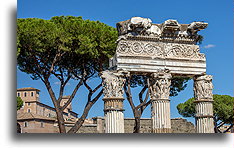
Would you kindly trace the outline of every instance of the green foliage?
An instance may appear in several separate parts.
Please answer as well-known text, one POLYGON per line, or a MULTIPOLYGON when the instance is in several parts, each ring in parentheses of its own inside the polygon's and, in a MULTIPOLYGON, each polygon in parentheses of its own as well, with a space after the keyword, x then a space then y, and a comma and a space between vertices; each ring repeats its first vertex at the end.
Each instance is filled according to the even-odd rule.
MULTIPOLYGON (((226 95, 219 95, 215 94, 217 95, 213 95, 214 102, 213 105, 214 111, 214 115, 217 119, 229 124, 231 124, 233 120, 233 104, 234 98, 230 96, 226 95)), ((195 103, 193 103, 194 99, 195 98, 190 98, 190 99, 183 103, 181 103, 177 105, 177 109, 179 113, 180 114, 184 117, 195 117, 195 103)))
POLYGON ((20 70, 27 73, 31 75, 33 79, 38 79, 41 75, 45 75, 49 70, 52 65, 54 59, 58 53, 62 55, 59 60, 55 62, 53 74, 59 71, 68 72, 78 75, 82 75, 85 71, 87 75, 91 76, 95 73, 107 68, 108 58, 113 56, 115 52, 116 45, 115 41, 117 40, 118 35, 116 29, 98 21, 83 20, 82 17, 64 16, 59 16, 51 18, 50 20, 45 20, 36 18, 18 19, 17 22, 17 56, 18 66, 20 70))
POLYGON ((217 119, 231 124, 233 121, 233 111, 234 97, 233 97, 226 95, 214 95, 213 100, 214 98, 214 114, 217 118, 217 119))
POLYGON ((195 104, 192 102, 196 99, 193 98, 191 98, 186 101, 186 102, 178 104, 177 107, 177 109, 179 113, 180 114, 184 117, 195 117, 195 104))
POLYGON ((23 106, 23 102, 21 98, 22 97, 17 97, 17 110, 18 110, 23 106))
POLYGON ((171 81, 170 90, 170 96, 177 96, 179 92, 184 90, 187 86, 188 79, 189 80, 191 79, 188 77, 173 77, 171 81))

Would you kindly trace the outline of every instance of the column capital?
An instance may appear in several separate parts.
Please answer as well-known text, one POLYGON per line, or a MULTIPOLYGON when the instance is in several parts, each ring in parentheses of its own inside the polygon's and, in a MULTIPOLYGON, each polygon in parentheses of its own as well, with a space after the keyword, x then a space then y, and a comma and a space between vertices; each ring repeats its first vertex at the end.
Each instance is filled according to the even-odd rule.
POLYGON ((123 89, 122 89, 124 84, 126 80, 125 77, 126 77, 130 74, 128 72, 124 71, 113 71, 105 70, 107 71, 103 71, 99 74, 103 81, 102 82, 104 98, 123 98, 123 89))
POLYGON ((156 72, 158 73, 153 73, 151 74, 149 84, 150 82, 150 97, 152 100, 165 99, 169 99, 170 89, 172 75, 168 72, 156 72))
POLYGON ((213 86, 212 81, 213 77, 210 75, 201 75, 203 76, 198 76, 194 77, 194 94, 195 100, 212 100, 213 96, 212 89, 213 91, 213 86))

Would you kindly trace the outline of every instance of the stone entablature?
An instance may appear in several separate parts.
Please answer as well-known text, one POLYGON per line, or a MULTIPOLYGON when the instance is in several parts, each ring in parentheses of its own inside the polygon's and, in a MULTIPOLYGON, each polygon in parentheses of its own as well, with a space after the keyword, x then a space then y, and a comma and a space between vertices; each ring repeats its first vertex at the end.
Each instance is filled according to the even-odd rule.
POLYGON ((111 69, 118 70, 123 70, 128 71, 132 73, 139 73, 139 71, 143 73, 153 73, 160 69, 169 69, 172 75, 190 75, 192 76, 205 74, 206 70, 206 60, 205 55, 201 53, 198 45, 196 44, 200 36, 197 33, 197 32, 206 28, 208 24, 201 22, 194 22, 190 24, 180 24, 175 20, 168 20, 161 24, 152 24, 152 21, 150 19, 137 17, 134 17, 129 20, 117 23, 117 28, 119 33, 119 37, 117 41, 117 46, 116 53, 112 59, 111 57, 109 64, 111 69))

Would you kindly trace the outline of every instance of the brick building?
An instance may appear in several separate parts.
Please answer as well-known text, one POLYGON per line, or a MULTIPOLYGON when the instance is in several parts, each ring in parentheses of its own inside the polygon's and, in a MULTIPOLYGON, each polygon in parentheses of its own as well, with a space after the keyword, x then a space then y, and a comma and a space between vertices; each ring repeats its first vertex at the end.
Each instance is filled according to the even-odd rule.
MULTIPOLYGON (((40 102, 39 94, 40 90, 33 88, 29 87, 27 88, 23 88, 17 89, 17 96, 22 98, 23 102, 24 102, 22 107, 21 109, 17 111, 17 122, 20 126, 21 132, 24 133, 54 133, 58 132, 58 128, 56 122, 56 115, 55 108, 52 107, 47 105, 40 102)), ((77 120, 77 113, 73 112, 72 108, 70 103, 64 111, 63 115, 66 122, 73 122, 77 120)), ((69 96, 64 96, 61 102, 62 106, 68 100, 69 96)))

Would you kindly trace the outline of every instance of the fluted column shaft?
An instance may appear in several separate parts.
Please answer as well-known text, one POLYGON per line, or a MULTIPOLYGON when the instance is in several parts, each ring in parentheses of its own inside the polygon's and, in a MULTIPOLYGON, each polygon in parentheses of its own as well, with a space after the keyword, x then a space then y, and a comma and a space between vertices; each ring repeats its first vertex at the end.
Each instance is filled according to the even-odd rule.
POLYGON ((213 112, 213 98, 212 89, 213 91, 212 76, 210 75, 206 75, 202 76, 199 76, 194 78, 194 92, 195 102, 194 100, 195 105, 196 115, 195 114, 196 120, 196 132, 199 133, 214 133, 214 129, 213 112))
POLYGON ((119 72, 103 71, 101 74, 101 78, 103 79, 102 86, 103 84, 103 89, 104 99, 103 97, 104 104, 105 124, 105 133, 124 133, 124 117, 123 110, 124 112, 123 106, 123 102, 124 100, 123 95, 123 91, 122 89, 125 82, 125 73, 123 72, 119 72))
POLYGON ((170 133, 171 131, 170 109, 170 102, 169 98, 171 81, 171 74, 163 72, 159 72, 161 73, 155 73, 151 75, 150 80, 150 87, 151 107, 151 113, 152 133, 170 133))

